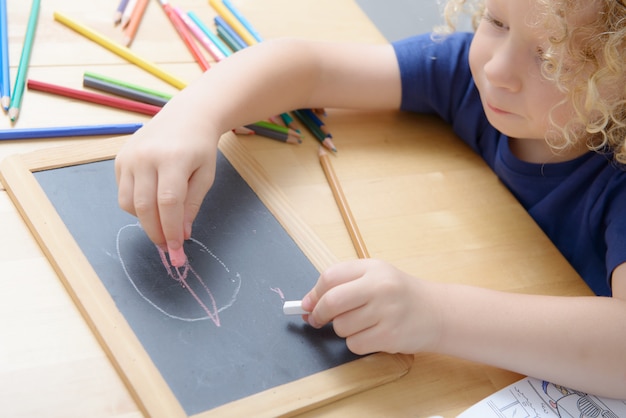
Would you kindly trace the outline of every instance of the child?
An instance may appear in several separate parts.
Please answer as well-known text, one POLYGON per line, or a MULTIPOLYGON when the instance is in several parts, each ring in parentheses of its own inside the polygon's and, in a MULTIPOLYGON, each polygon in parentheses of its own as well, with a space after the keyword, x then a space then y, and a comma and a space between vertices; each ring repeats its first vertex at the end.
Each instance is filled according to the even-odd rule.
MULTIPOLYGON (((412 277, 377 259, 341 262, 323 272, 314 288, 303 298, 303 307, 312 313, 304 318, 315 328, 332 321, 337 334, 346 338, 349 349, 360 354, 379 351, 411 353, 429 350, 489 364, 599 395, 626 398, 626 174, 620 164, 626 162, 625 134, 626 112, 626 7, 618 0, 485 0, 478 4, 480 19, 475 34, 452 34, 445 36, 420 36, 390 45, 335 44, 293 40, 268 41, 242 51, 214 67, 168 103, 154 119, 134 135, 118 155, 116 162, 120 206, 138 217, 151 240, 169 252, 173 264, 183 264, 182 242, 191 236, 192 221, 213 180, 218 138, 229 129, 292 109, 330 107, 400 110, 435 113, 451 124, 457 134, 485 159, 596 293, 602 297, 555 297, 513 294, 460 285, 435 283, 412 277), (255 68, 255 77, 249 77, 249 68, 255 68)), ((463 7, 463 0, 455 0, 449 8, 463 7)))

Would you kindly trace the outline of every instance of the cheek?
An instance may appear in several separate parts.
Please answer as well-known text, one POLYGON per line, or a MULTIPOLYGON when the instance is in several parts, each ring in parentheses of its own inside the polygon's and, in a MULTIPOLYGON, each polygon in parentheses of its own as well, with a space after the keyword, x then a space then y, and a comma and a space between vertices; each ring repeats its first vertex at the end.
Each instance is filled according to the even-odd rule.
POLYGON ((469 63, 470 70, 473 78, 477 85, 480 78, 480 73, 481 73, 480 69, 482 68, 480 56, 480 46, 478 42, 474 41, 470 47, 468 59, 469 63))

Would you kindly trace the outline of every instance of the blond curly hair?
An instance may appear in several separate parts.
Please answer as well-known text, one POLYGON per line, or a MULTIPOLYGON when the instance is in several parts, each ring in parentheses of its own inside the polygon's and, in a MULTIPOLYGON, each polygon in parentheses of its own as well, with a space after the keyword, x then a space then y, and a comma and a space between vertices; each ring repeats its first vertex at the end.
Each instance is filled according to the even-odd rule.
MULTIPOLYGON (((555 83, 566 95, 566 102, 573 104, 575 116, 562 127, 552 123, 559 134, 559 141, 549 140, 554 149, 563 149, 576 144, 581 140, 581 131, 586 138, 589 149, 600 152, 613 154, 616 161, 626 165, 626 5, 620 0, 594 0, 597 10, 592 21, 581 26, 572 26, 573 16, 590 5, 590 0, 536 0, 541 12, 539 18, 533 24, 549 30, 554 35, 549 38, 549 47, 544 52, 543 75, 555 83)), ((437 29, 438 33, 455 31, 460 15, 470 14, 475 29, 481 21, 484 10, 484 0, 449 0, 443 8, 447 26, 437 29)))

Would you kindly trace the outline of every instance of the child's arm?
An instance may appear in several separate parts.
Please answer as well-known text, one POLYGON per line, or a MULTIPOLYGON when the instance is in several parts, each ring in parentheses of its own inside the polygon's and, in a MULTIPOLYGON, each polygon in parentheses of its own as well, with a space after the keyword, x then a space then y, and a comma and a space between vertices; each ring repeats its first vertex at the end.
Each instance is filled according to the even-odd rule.
POLYGON ((138 217, 144 229, 152 241, 169 250, 173 263, 178 265, 185 260, 181 251, 183 239, 191 236, 191 225, 202 201, 213 181, 217 143, 220 136, 231 129, 287 111, 300 108, 342 107, 390 109, 400 105, 400 77, 395 53, 390 45, 342 44, 292 40, 266 41, 237 53, 213 67, 171 100, 158 115, 134 135, 123 148, 116 159, 116 172, 119 188, 119 203, 122 208, 138 217))
POLYGON ((626 263, 616 269, 613 276, 614 297, 561 297, 515 294, 462 285, 433 283, 412 277, 383 262, 375 260, 359 260, 338 264, 325 271, 314 288, 303 300, 302 309, 311 312, 306 319, 314 326, 318 327, 332 321, 336 332, 347 339, 349 348, 359 354, 379 351, 413 353, 420 351, 438 352, 488 364, 554 382, 593 394, 626 399, 626 263))

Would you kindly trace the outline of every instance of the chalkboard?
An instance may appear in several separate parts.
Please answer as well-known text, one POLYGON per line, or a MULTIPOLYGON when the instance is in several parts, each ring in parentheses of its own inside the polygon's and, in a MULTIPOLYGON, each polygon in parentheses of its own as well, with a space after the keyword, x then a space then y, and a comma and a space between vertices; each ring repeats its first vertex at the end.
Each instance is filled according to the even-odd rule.
MULTIPOLYGON (((254 190, 221 151, 218 155, 216 179, 199 212, 192 236, 184 245, 189 262, 182 268, 171 267, 166 255, 151 243, 135 218, 119 208, 111 148, 117 149, 119 141, 110 146, 93 146, 88 159, 83 152, 71 151, 79 160, 60 163, 67 149, 48 161, 37 155, 2 164, 2 180, 79 306, 92 326, 144 412, 149 415, 203 416, 211 411, 273 415, 295 413, 329 400, 397 378, 408 370, 409 361, 404 357, 379 354, 360 358, 351 353, 329 326, 317 331, 304 323, 299 317, 285 317, 282 312, 282 301, 301 298, 315 283, 320 265, 333 260, 316 242, 305 252, 289 233, 300 235, 300 241, 313 238, 309 230, 297 221, 283 202, 274 213, 267 206, 283 200, 272 198, 276 191, 261 181, 256 184, 267 196, 254 190), (327 372, 341 373, 342 366, 346 377, 354 378, 356 368, 370 375, 321 391, 311 379, 323 377, 327 372), (278 390, 292 385, 301 381, 299 399, 289 399, 293 392, 278 390), (89 282, 86 265, 95 278, 87 291, 80 290, 84 280, 89 282), (243 399, 253 400, 242 409, 232 406, 243 399), (19 191, 38 186, 21 199, 19 191), (79 277, 63 268, 63 262, 78 272, 79 277), (175 406, 164 410, 162 397, 175 406), (154 395, 154 385, 168 396, 154 395), (89 294, 101 287, 96 298, 91 301, 89 294), (83 267, 75 268, 76 260, 84 259, 83 267), (125 349, 120 333, 131 348, 125 349), (290 219, 277 219, 281 214, 290 219), (151 369, 144 376, 142 369, 151 369)), ((253 168, 253 177, 264 178, 248 155, 239 167, 253 168)), ((230 160, 243 155, 235 141, 223 149, 230 150, 230 160)))

